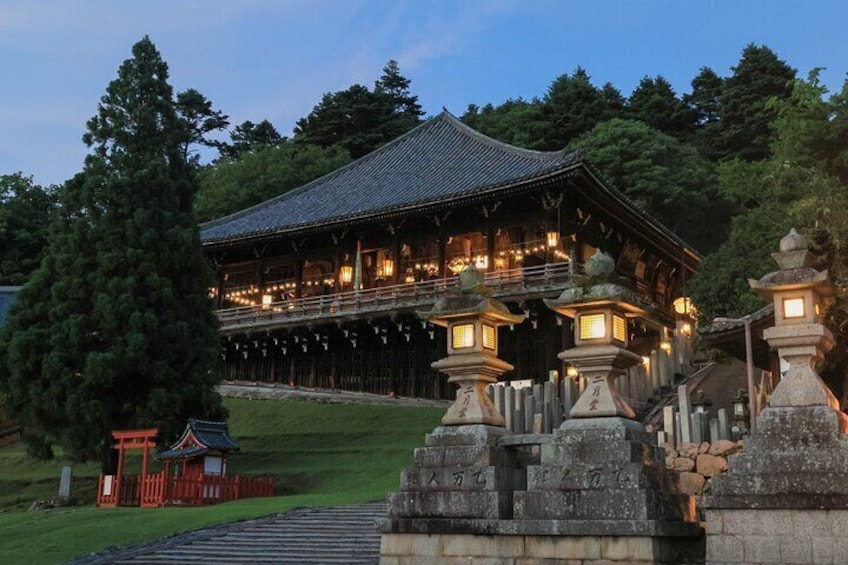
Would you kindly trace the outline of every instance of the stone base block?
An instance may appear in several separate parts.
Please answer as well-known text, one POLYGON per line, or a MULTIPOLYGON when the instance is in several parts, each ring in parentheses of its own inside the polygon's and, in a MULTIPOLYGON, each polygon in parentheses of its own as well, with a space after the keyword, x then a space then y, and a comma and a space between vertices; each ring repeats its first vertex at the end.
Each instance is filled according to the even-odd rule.
POLYGON ((774 509, 764 510, 742 509, 707 509, 706 514, 707 524, 706 552, 708 565, 736 563, 755 564, 777 563, 793 565, 800 564, 833 565, 845 563, 848 552, 848 538, 844 535, 848 528, 848 510, 804 510, 774 509))
POLYGON ((512 517, 512 492, 466 491, 410 491, 408 492, 390 493, 388 497, 388 516, 389 520, 404 518, 474 518, 503 519, 512 517))
POLYGON ((692 561, 703 555, 703 540, 687 540, 641 536, 592 536, 481 535, 465 534, 384 534, 381 543, 380 565, 609 565, 614 563, 638 565, 661 564, 677 564, 692 561))
POLYGON ((622 489, 608 490, 583 490, 517 491, 514 495, 514 517, 519 520, 620 520, 624 521, 653 520, 676 521, 690 518, 691 497, 674 495, 659 491, 648 491, 636 489, 622 489))

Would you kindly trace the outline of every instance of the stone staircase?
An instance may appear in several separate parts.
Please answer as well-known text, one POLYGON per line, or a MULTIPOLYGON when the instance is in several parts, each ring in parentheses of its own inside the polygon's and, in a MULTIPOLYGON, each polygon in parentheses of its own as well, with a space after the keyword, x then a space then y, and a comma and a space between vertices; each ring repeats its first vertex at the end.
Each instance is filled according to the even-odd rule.
POLYGON ((78 564, 97 565, 109 563, 131 565, 188 564, 194 563, 217 564, 271 563, 280 564, 344 564, 359 565, 379 563, 380 535, 376 528, 376 521, 386 516, 385 502, 371 504, 318 508, 304 508, 273 516, 210 528, 106 555, 78 560, 78 564))

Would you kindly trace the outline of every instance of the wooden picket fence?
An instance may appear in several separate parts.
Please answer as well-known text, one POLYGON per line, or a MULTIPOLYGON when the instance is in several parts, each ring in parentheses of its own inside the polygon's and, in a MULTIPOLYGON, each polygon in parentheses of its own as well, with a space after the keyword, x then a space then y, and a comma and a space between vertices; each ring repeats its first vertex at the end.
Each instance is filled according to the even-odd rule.
POLYGON ((124 506, 158 507, 165 506, 200 506, 247 498, 269 497, 274 495, 273 476, 253 477, 227 477, 208 475, 175 477, 166 475, 164 471, 142 477, 123 477, 118 493, 113 485, 110 494, 104 494, 104 484, 108 479, 101 474, 100 480, 98 505, 107 507, 124 506))

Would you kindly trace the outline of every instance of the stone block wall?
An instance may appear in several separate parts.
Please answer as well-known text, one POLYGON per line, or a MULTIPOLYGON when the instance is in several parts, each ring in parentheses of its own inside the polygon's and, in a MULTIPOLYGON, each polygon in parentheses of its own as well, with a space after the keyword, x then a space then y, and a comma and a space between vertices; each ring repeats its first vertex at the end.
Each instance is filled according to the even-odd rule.
POLYGON ((382 538, 380 565, 545 565, 555 563, 559 565, 611 565, 616 564, 645 565, 679 563, 680 552, 673 540, 633 536, 553 536, 507 535, 439 534, 384 534, 382 538))
POLYGON ((845 563, 848 556, 848 510, 776 510, 708 509, 707 514, 707 562, 712 565, 741 563, 750 564, 796 564, 835 565, 845 563))

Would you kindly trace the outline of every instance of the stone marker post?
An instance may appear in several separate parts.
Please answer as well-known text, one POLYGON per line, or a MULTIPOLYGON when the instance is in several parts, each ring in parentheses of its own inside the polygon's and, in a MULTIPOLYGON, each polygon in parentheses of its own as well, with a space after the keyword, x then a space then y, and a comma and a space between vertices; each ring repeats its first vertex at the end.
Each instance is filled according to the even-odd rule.
POLYGON ((793 229, 780 243, 780 252, 772 254, 781 269, 749 282, 754 290, 773 301, 775 309, 775 326, 766 330, 763 335, 771 347, 790 364, 789 370, 772 393, 770 405, 760 413, 756 433, 745 440, 744 453, 729 460, 728 472, 713 479, 710 492, 704 503, 707 520, 707 563, 779 563, 788 564, 845 562, 845 532, 838 524, 848 524, 848 443, 846 419, 832 393, 813 368, 833 346, 832 334, 823 324, 823 316, 832 296, 828 272, 814 270, 805 239, 793 229))
POLYGON ((66 501, 72 497, 72 466, 63 466, 61 470, 60 484, 58 491, 58 497, 66 501))

